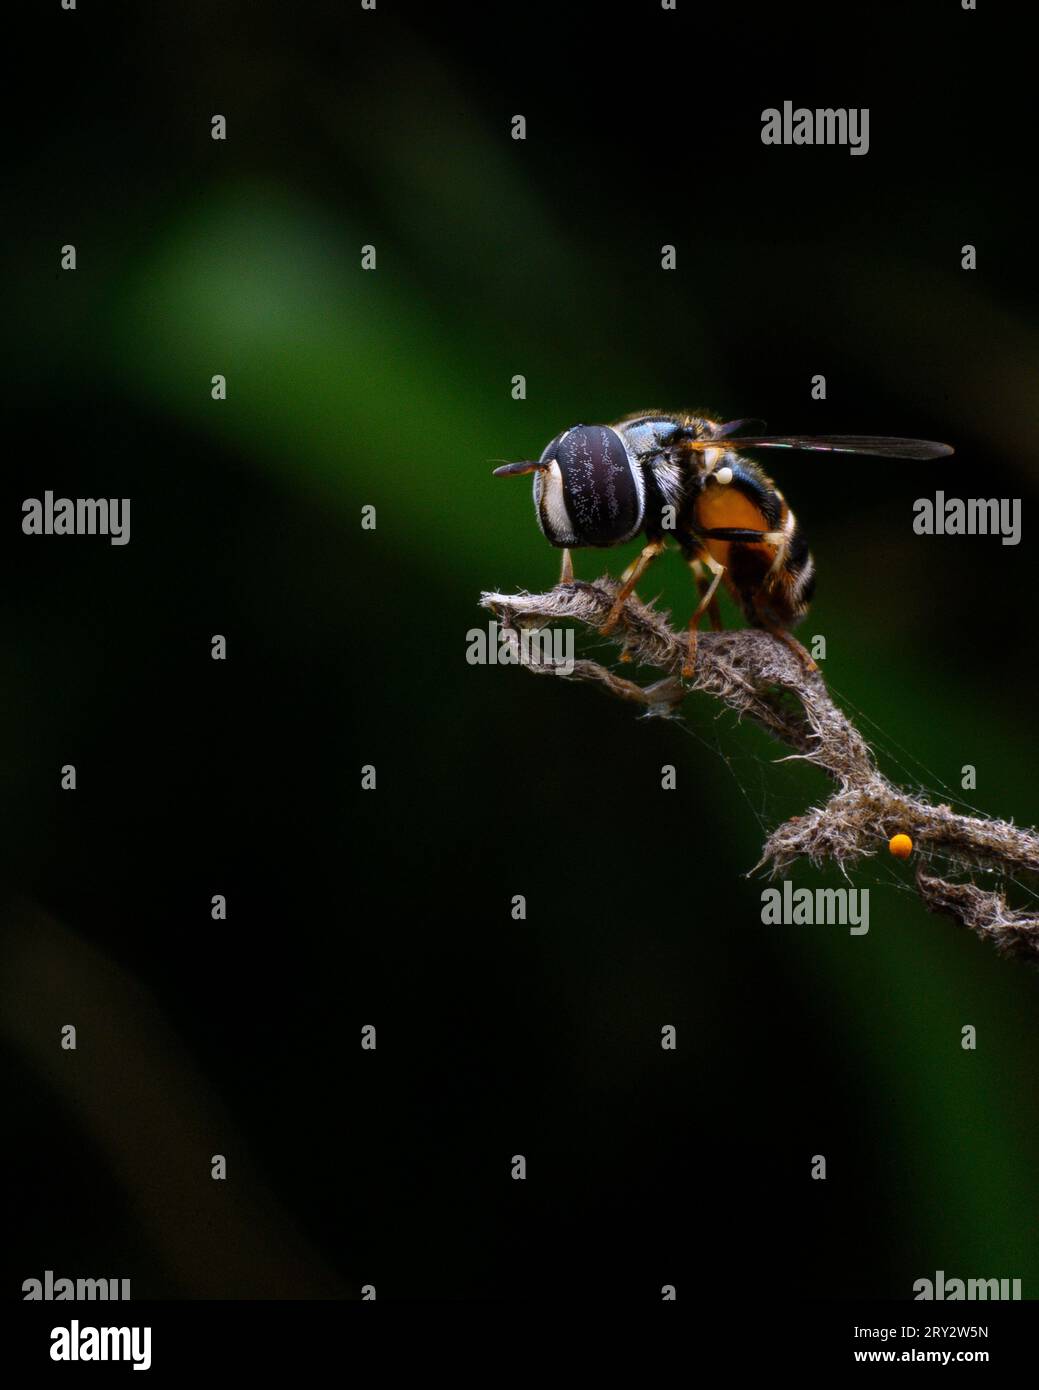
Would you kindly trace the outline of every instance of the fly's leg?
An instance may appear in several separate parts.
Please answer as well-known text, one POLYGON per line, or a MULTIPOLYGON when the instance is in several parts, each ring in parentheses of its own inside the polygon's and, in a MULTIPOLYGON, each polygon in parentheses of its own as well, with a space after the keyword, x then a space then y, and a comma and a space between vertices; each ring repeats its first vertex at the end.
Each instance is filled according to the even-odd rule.
MULTIPOLYGON (((692 677, 695 668, 697 641, 697 629, 704 612, 709 610, 713 604, 717 608, 715 595, 726 568, 706 552, 702 558, 702 562, 711 572, 713 577, 708 585, 704 579, 700 601, 690 620, 687 638, 687 657, 681 673, 683 678, 688 679, 692 677)), ((699 558, 693 564, 702 563, 699 558)))
POLYGON ((777 625, 771 624, 763 624, 764 629, 781 642, 796 656, 808 673, 814 673, 818 671, 818 666, 805 647, 787 630, 777 625))
POLYGON ((704 562, 697 557, 689 561, 701 599, 709 595, 707 610, 709 620, 712 630, 717 631, 722 630, 724 626, 716 597, 711 596, 717 585, 716 580, 712 585, 706 578, 704 574, 704 562))
POLYGON ((644 573, 653 560, 665 550, 665 541, 656 541, 648 543, 623 574, 621 580, 621 587, 616 596, 607 618, 599 630, 601 634, 608 635, 616 624, 626 602, 644 573))

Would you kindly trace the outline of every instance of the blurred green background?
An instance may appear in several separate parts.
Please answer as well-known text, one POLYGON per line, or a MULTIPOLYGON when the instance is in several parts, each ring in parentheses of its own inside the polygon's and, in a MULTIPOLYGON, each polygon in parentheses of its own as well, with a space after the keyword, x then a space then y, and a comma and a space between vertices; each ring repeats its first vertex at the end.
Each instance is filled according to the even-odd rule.
MULTIPOLYGON (((813 543, 819 594, 800 636, 826 635, 825 674, 879 745, 887 772, 953 800, 964 763, 977 766, 976 807, 1034 824, 1032 553, 1039 328, 1023 236, 1008 212, 1016 96, 997 87, 985 28, 939 4, 845 16, 810 6, 796 28, 772 8, 476 9, 380 5, 375 14, 331 3, 116 6, 37 15, 20 51, 40 97, 10 172, 9 418, 2 660, 6 910, 0 1019, 13 1057, 6 1100, 17 1134, 11 1288, 43 1270, 133 1278, 135 1297, 344 1296, 371 1282, 385 1295, 467 1297, 774 1289, 805 1296, 909 1297, 918 1277, 1016 1277, 1037 1291, 1039 978, 918 905, 908 868, 877 860, 854 879, 872 892, 870 932, 760 925, 760 881, 747 879, 768 828, 825 793, 823 779, 698 697, 684 727, 643 720, 595 691, 464 661, 480 590, 549 585, 559 560, 537 532, 527 485, 492 481, 493 461, 532 456, 561 428, 650 406, 765 418, 776 431, 894 433, 949 440, 954 459, 925 465, 781 458, 775 472, 813 543), (58 495, 132 497, 132 543, 22 538, 20 502, 50 487, 58 495), (871 153, 761 146, 760 110, 784 101, 871 107, 871 153), (1023 498, 1024 542, 913 535, 914 499, 947 495, 1023 498), (84 1018, 77 1054, 57 1050, 58 1026, 84 1018), (214 1152, 230 1154, 227 1188, 208 1179, 214 1152), (677 765, 678 792, 659 793, 662 764, 677 765), (210 921, 211 894, 228 895, 228 922, 210 921), (529 1181, 509 1181, 512 1154, 528 1156, 529 1181), (59 792, 63 763, 77 764, 79 790, 59 792), (378 1052, 360 1052, 361 1025, 377 1025, 378 1052), (208 658, 214 632, 228 636, 229 661, 208 658), (660 1051, 662 1024, 678 1026, 678 1052, 660 1051), (510 920, 512 894, 527 895, 528 922, 510 920), (827 1183, 808 1180, 815 1153, 828 1157, 827 1183), (59 247, 72 242, 79 268, 60 272, 59 247), (661 245, 677 246, 677 271, 660 271, 661 245), (964 243, 978 246, 978 271, 959 268, 964 243), (212 114, 227 116, 227 142, 210 140, 212 114), (508 138, 513 114, 527 116, 527 141, 508 138), (210 399, 212 374, 227 376, 227 401, 210 399)), ((642 588, 684 620, 695 600, 685 567, 670 555, 642 588)), ((621 572, 635 545, 575 557, 579 576, 621 572)), ((837 882, 798 867, 794 883, 837 882)))

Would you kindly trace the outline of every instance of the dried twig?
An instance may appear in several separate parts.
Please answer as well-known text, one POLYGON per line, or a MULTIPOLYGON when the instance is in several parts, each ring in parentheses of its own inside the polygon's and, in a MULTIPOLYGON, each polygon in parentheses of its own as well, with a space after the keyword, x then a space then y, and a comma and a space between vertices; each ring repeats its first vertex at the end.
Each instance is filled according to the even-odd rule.
MULTIPOLYGON (((823 769, 837 785, 827 802, 778 826, 765 843, 759 865, 775 878, 801 857, 816 865, 832 860, 842 868, 884 850, 891 836, 902 831, 911 837, 924 864, 938 857, 968 870, 1006 875, 1039 869, 1039 833, 1008 822, 962 815, 899 789, 878 771, 871 747, 829 695, 821 673, 809 673, 793 653, 766 632, 751 630, 700 633, 693 678, 680 678, 687 653, 685 634, 676 634, 665 615, 632 596, 612 637, 635 664, 661 672, 661 679, 644 687, 591 659, 576 660, 571 667, 544 659, 525 662, 532 672, 600 683, 616 696, 637 702, 650 714, 672 715, 691 690, 709 694, 762 727, 798 757, 823 769)), ((946 914, 993 943, 1000 952, 1039 961, 1039 915, 1010 909, 1003 892, 932 875, 921 866, 915 875, 918 892, 929 910, 946 914)), ((544 595, 484 593, 480 602, 497 615, 504 628, 518 630, 561 622, 599 629, 612 605, 617 583, 605 577, 591 584, 560 585, 544 595)))

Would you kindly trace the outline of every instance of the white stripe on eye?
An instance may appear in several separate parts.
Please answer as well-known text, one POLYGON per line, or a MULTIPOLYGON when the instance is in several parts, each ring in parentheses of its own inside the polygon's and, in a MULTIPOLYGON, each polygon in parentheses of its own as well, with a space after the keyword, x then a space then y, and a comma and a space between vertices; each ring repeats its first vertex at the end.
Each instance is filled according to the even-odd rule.
POLYGON ((561 472, 557 460, 552 459, 548 468, 535 475, 535 501, 539 524, 546 537, 556 545, 578 545, 579 541, 575 534, 565 501, 561 472))

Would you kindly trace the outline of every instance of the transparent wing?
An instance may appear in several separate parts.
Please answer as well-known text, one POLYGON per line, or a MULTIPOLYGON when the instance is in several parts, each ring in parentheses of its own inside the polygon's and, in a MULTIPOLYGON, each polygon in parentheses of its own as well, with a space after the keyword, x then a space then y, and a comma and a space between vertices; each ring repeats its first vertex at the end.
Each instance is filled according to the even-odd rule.
MULTIPOLYGON (((834 452, 892 458, 923 460, 948 456, 954 452, 951 446, 939 442, 896 437, 859 435, 795 436, 724 436, 723 447, 738 451, 743 449, 772 448, 811 452, 834 452)), ((719 447, 717 439, 683 441, 683 446, 697 452, 719 447)))

